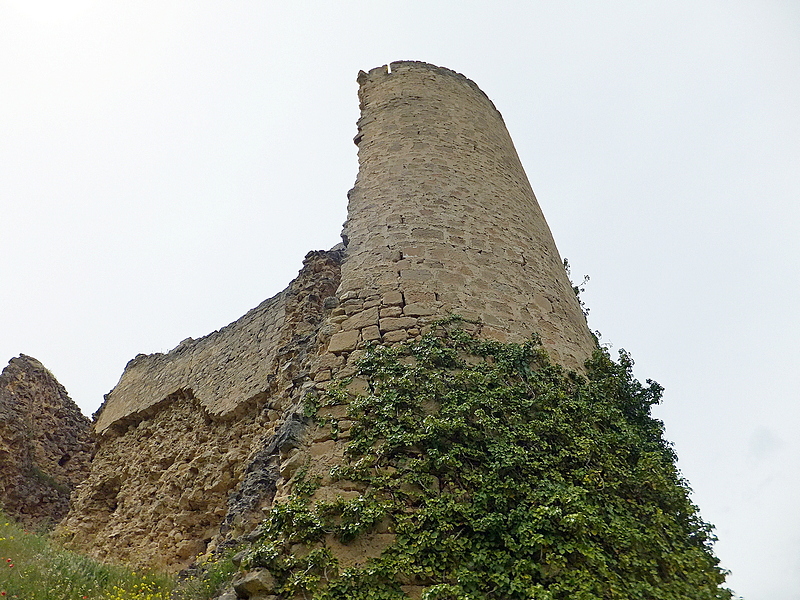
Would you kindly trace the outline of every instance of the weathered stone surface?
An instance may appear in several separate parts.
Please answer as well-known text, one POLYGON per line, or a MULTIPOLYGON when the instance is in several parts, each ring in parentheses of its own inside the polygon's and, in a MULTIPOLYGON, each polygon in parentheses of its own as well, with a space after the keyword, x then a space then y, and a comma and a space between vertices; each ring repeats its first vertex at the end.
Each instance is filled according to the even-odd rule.
POLYGON ((379 327, 376 325, 372 325, 361 330, 361 336, 363 341, 378 341, 381 337, 379 327))
POLYGON ((353 350, 357 347, 360 333, 358 330, 352 330, 338 333, 333 335, 328 347, 329 352, 335 353, 353 350))
POLYGON ((259 569, 239 575, 233 582, 233 586, 238 598, 249 599, 259 595, 264 595, 275 590, 275 578, 265 569, 259 569))
POLYGON ((187 566, 197 554, 232 536, 248 532, 263 519, 263 509, 270 506, 276 493, 281 462, 303 442, 305 425, 296 413, 306 383, 311 383, 311 361, 318 353, 321 328, 328 314, 323 301, 333 295, 339 282, 339 252, 315 252, 308 255, 299 276, 279 295, 212 336, 182 344, 170 354, 136 359, 143 369, 129 368, 100 411, 96 425, 101 433, 90 476, 75 497, 72 511, 56 531, 68 547, 88 552, 101 560, 175 571, 187 566), (280 321, 272 322, 268 315, 275 314, 279 303, 280 321), (194 384, 207 396, 198 399, 194 384), (155 402, 155 394, 167 394, 155 402))
POLYGON ((52 374, 36 359, 23 354, 11 360, 0 376, 0 504, 10 516, 30 526, 52 525, 66 515, 72 490, 88 476, 94 439, 89 421, 81 412, 52 374))
POLYGON ((419 302, 421 303, 407 304, 403 309, 403 313, 408 316, 425 316, 432 315, 436 313, 436 308, 429 304, 419 302))
POLYGON ((361 310, 342 323, 342 329, 345 330, 360 329, 372 325, 376 325, 378 321, 378 309, 377 306, 372 308, 361 310))
POLYGON ((415 326, 417 322, 417 319, 412 317, 388 317, 380 320, 380 328, 382 332, 395 331, 393 330, 404 329, 415 326))
POLYGON ((359 175, 349 195, 348 217, 343 234, 347 244, 339 296, 349 291, 380 290, 384 305, 406 306, 406 315, 446 315, 466 311, 477 312, 481 320, 504 332, 509 340, 523 340, 538 332, 552 357, 571 369, 580 369, 596 346, 569 282, 551 234, 499 112, 476 84, 456 72, 423 63, 400 61, 359 74, 359 96, 362 112, 358 125, 359 175), (399 251, 403 258, 397 262, 389 259, 399 251), (416 306, 424 302, 434 313, 416 306))

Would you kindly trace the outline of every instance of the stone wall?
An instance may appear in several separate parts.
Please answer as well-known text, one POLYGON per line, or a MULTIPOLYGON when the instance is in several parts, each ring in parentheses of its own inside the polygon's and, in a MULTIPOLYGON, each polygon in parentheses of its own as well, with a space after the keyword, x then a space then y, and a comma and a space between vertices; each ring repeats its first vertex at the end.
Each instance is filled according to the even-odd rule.
MULTIPOLYGON (((99 443, 92 471, 59 531, 70 546, 106 560, 179 569, 197 554, 229 543, 253 529, 274 502, 290 495, 298 471, 321 477, 315 500, 357 496, 359 488, 330 478, 330 468, 341 462, 347 435, 346 405, 324 408, 341 421, 337 440, 302 417, 302 406, 308 395, 323 395, 333 378, 351 376, 366 343, 392 344, 423 335, 435 320, 455 312, 475 322, 468 326, 481 335, 502 340, 522 340, 538 333, 554 360, 579 371, 595 346, 547 226, 499 113, 476 85, 458 73, 423 63, 401 62, 359 74, 362 115, 358 123, 359 173, 350 197, 342 250, 310 253, 298 278, 285 290, 229 326, 199 340, 186 340, 170 353, 136 357, 95 417, 99 443)), ((342 565, 357 564, 381 551, 391 533, 381 532, 347 548, 330 542, 342 565)), ((358 394, 361 382, 354 380, 350 390, 358 394)))
MULTIPOLYGON (((333 378, 351 377, 367 343, 394 344, 423 336, 437 319, 456 313, 475 322, 464 325, 475 334, 503 341, 522 341, 537 333, 554 361, 579 371, 596 346, 545 221, 498 110, 476 85, 460 74, 424 63, 400 62, 359 74, 362 118, 358 121, 359 174, 349 196, 348 217, 342 234, 346 247, 336 307, 332 309, 324 332, 331 337, 311 366, 315 384, 305 392, 323 395, 333 378)), ((320 481, 311 503, 358 497, 364 490, 362 485, 332 477, 331 468, 341 463, 349 436, 347 405, 324 406, 319 416, 337 419, 339 431, 333 438, 330 427, 310 425, 300 442, 280 456, 280 477, 276 482, 276 502, 290 496, 298 467, 303 466, 306 479, 320 481)), ((347 545, 326 538, 326 543, 343 567, 362 564, 371 556, 378 556, 394 537, 390 531, 379 531, 347 545)), ((356 395, 365 391, 367 383, 354 377, 347 389, 356 395)))
POLYGON ((261 304, 230 325, 197 340, 187 338, 167 354, 139 355, 127 364, 119 382, 106 397, 106 401, 97 414, 96 431, 101 434, 114 424, 121 427, 127 419, 138 420, 158 403, 179 390, 190 389, 201 406, 211 414, 221 416, 233 411, 243 402, 258 394, 263 388, 263 382, 269 377, 280 334, 285 321, 286 289, 261 304))
POLYGON ((89 420, 85 417, 53 375, 37 360, 24 354, 11 360, 0 376, 0 505, 12 517, 29 526, 50 525, 61 519, 67 513, 71 491, 88 476, 93 445, 93 437, 89 420))
POLYGON ((263 518, 263 510, 271 505, 279 465, 263 452, 287 436, 301 383, 308 379, 308 354, 315 354, 327 311, 323 303, 338 287, 340 254, 333 252, 310 252, 299 275, 287 289, 228 326, 201 339, 184 341, 171 353, 140 356, 129 363, 121 379, 97 414, 98 445, 90 476, 75 495, 71 512, 56 531, 66 546, 107 561, 179 571, 198 555, 224 538, 244 532, 263 518))
POLYGON ((454 313, 483 322, 483 334, 503 340, 522 340, 537 332, 553 358, 571 369, 580 369, 596 345, 572 289, 552 237, 499 112, 474 83, 453 71, 418 62, 398 62, 358 75, 361 117, 358 122, 359 174, 349 195, 348 218, 343 233, 347 246, 340 291, 342 299, 378 297, 380 304, 366 303, 361 312, 349 311, 331 349, 355 348, 359 341, 396 342, 420 329, 417 318, 454 313))

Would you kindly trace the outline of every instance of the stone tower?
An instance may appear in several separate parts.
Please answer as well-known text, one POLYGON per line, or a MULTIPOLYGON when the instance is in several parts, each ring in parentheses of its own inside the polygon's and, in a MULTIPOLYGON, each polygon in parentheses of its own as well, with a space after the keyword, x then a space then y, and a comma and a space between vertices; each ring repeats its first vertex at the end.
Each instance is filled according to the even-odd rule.
MULTIPOLYGON (((358 123, 359 173, 349 201, 342 248, 309 254, 298 277, 289 287, 229 325, 198 340, 186 339, 168 354, 140 355, 128 363, 120 380, 96 415, 97 449, 90 476, 78 493, 59 531, 68 545, 104 560, 176 570, 192 562, 195 556, 252 530, 278 499, 291 494, 294 473, 305 464, 322 477, 343 457, 344 442, 320 435, 299 415, 306 396, 324 391, 333 377, 349 375, 367 343, 392 344, 423 335, 434 320, 454 313, 479 322, 479 335, 517 342, 538 333, 553 360, 577 371, 596 348, 548 228, 499 112, 474 83, 454 71, 419 62, 399 62, 359 74, 361 117, 358 123)), ((353 493, 329 481, 317 493, 327 499, 353 493)))
MULTIPOLYGON (((570 368, 580 370, 595 346, 550 232, 501 117, 491 101, 472 81, 453 71, 418 62, 396 62, 358 75, 361 117, 358 123, 359 171, 355 186, 349 194, 348 216, 343 235, 347 245, 339 294, 357 294, 361 299, 373 294, 404 301, 403 317, 457 314, 482 321, 484 335, 518 341, 538 332, 553 359, 570 368)), ((396 342, 406 337, 395 329, 396 321, 381 322, 377 308, 359 316, 361 339, 377 339, 373 325, 379 326, 383 341, 396 342)), ((356 341, 353 335, 338 338, 351 347, 356 341)))

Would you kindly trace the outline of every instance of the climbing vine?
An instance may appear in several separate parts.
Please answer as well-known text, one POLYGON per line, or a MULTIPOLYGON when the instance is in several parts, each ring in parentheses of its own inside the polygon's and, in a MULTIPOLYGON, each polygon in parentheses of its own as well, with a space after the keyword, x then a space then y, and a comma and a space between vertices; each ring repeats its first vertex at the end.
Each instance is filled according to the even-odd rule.
MULTIPOLYGON (((358 497, 330 502, 310 502, 319 481, 303 480, 292 498, 277 505, 263 525, 263 535, 248 554, 247 566, 268 568, 278 582, 276 592, 290 598, 297 594, 320 600, 391 600, 421 594, 424 599, 508 599, 563 600, 628 599, 681 600, 730 599, 731 593, 722 587, 725 576, 711 550, 711 527, 701 520, 675 465, 675 456, 650 408, 661 399, 662 388, 651 380, 642 385, 632 377, 632 360, 623 352, 615 363, 606 350, 597 350, 586 366, 587 376, 570 373, 551 363, 539 343, 507 344, 473 338, 453 318, 420 340, 392 347, 372 346, 360 362, 355 376, 367 382, 365 393, 349 394, 346 380, 332 386, 320 406, 348 404, 349 437, 344 464, 331 475, 365 490, 358 497), (347 544, 380 531, 393 534, 381 555, 349 569, 340 567, 330 544, 347 544)), ((336 428, 340 420, 320 417, 325 426, 336 428)))

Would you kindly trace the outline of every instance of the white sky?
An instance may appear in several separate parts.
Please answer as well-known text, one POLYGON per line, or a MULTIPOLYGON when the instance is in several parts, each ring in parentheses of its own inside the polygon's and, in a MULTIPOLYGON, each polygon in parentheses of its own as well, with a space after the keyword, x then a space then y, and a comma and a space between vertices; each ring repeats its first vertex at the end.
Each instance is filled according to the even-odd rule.
POLYGON ((590 323, 614 349, 625 347, 637 361, 637 376, 655 379, 667 388, 659 410, 704 517, 717 525, 718 551, 735 591, 750 600, 800 600, 800 412, 797 380, 800 280, 800 7, 798 0, 657 1, 315 1, 277 2, 0 0, 0 363, 22 352, 42 360, 88 414, 95 410, 135 354, 170 350, 186 337, 199 337, 223 326, 281 289, 296 275, 305 252, 337 244, 347 197, 356 175, 357 72, 399 59, 424 60, 462 72, 480 85, 502 112, 563 256, 572 262, 573 278, 592 275, 584 298, 591 309, 590 323))

